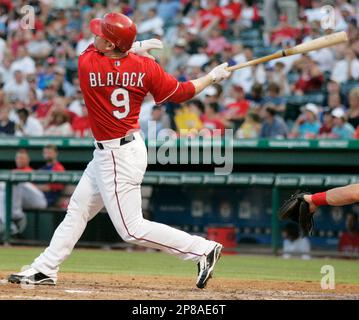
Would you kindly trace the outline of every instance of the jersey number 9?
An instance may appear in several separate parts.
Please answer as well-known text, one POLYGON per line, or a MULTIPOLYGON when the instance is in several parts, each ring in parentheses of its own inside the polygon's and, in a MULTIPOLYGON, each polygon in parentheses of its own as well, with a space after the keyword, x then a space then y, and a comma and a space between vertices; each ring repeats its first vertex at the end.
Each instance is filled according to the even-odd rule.
POLYGON ((122 88, 117 88, 112 92, 111 97, 111 102, 114 106, 119 108, 123 108, 123 110, 119 111, 118 110, 114 111, 113 110, 113 115, 118 119, 122 119, 126 117, 128 114, 130 110, 129 99, 129 94, 127 90, 122 88))

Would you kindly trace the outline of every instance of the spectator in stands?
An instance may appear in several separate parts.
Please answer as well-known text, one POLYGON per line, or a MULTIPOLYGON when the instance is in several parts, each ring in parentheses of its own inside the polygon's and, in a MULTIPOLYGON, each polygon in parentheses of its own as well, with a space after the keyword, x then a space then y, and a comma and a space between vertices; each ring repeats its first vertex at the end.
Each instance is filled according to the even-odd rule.
POLYGON ((266 91, 266 95, 264 97, 263 101, 264 105, 269 103, 273 105, 278 113, 283 114, 285 110, 285 102, 284 98, 280 95, 280 86, 274 82, 270 83, 269 83, 266 91))
POLYGON ((35 89, 30 89, 29 94, 29 100, 27 104, 26 103, 26 108, 33 112, 38 108, 40 103, 38 99, 37 100, 36 91, 35 89))
POLYGON ((265 106, 261 112, 263 120, 260 133, 260 138, 269 138, 282 139, 287 137, 289 131, 287 126, 283 118, 277 114, 277 111, 274 105, 270 104, 265 106))
POLYGON ((332 131, 333 135, 333 137, 340 139, 352 139, 354 135, 355 131, 355 130, 351 124, 347 122, 347 118, 345 112, 342 108, 337 108, 332 111, 332 115, 334 118, 334 126, 332 131))
POLYGON ((94 39, 92 34, 89 28, 85 23, 82 28, 82 39, 77 43, 76 48, 76 55, 79 56, 92 42, 93 44, 94 39))
MULTIPOLYGON (((215 103, 219 103, 221 97, 222 91, 221 87, 218 87, 214 85, 207 87, 199 96, 204 103, 204 104, 215 103)), ((221 109, 219 106, 219 110, 221 109)))
POLYGON ((81 101, 81 106, 82 110, 80 116, 75 116, 72 122, 72 130, 75 136, 78 137, 92 137, 92 134, 89 121, 88 115, 88 111, 86 106, 84 100, 81 101))
MULTIPOLYGON (((58 156, 58 151, 56 145, 46 145, 43 150, 43 156, 46 163, 40 170, 45 170, 55 172, 61 172, 65 171, 63 165, 57 160, 58 156)), ((61 193, 64 188, 64 184, 53 183, 48 184, 44 184, 38 185, 39 189, 44 192, 47 202, 48 206, 52 206, 56 205, 56 203, 61 193)))
POLYGON ((333 138, 333 134, 332 132, 334 124, 334 119, 332 115, 332 111, 327 110, 322 113, 323 119, 322 124, 319 130, 319 134, 318 138, 333 138))
POLYGON ((52 107, 57 96, 55 85, 49 84, 44 89, 42 98, 36 109, 34 111, 36 116, 40 121, 44 121, 52 107))
POLYGON ((18 136, 42 136, 43 134, 43 128, 39 120, 35 118, 31 115, 29 110, 25 108, 22 108, 17 111, 18 118, 19 120, 17 124, 16 125, 16 130, 15 134, 18 136))
POLYGON ((287 16, 282 14, 279 18, 280 24, 279 22, 279 26, 272 31, 270 41, 271 39, 271 43, 275 46, 277 46, 281 44, 283 40, 288 40, 297 39, 299 35, 299 30, 294 27, 288 22, 288 18, 287 16))
POLYGON ((43 59, 49 56, 52 50, 52 47, 46 36, 45 32, 42 30, 36 30, 36 32, 33 40, 29 42, 27 48, 30 56, 34 59, 43 59))
POLYGON ((304 10, 305 14, 306 15, 309 22, 317 21, 321 21, 321 20, 323 16, 322 6, 323 6, 322 0, 312 0, 311 3, 311 7, 304 10))
POLYGON ((239 86, 233 85, 230 91, 230 97, 225 104, 225 108, 222 114, 225 119, 233 123, 234 129, 238 129, 244 120, 247 114, 250 107, 250 102, 245 99, 245 94, 243 88, 239 86))
POLYGON ((287 95, 290 93, 290 88, 288 80, 288 77, 285 70, 285 66, 283 62, 279 61, 277 62, 276 62, 274 66, 268 65, 266 68, 266 82, 267 86, 272 83, 278 85, 279 89, 278 95, 282 96, 287 95))
MULTIPOLYGON (((241 86, 246 93, 250 93, 252 87, 256 84, 264 84, 266 80, 265 76, 265 71, 263 66, 264 65, 260 64, 255 66, 245 68, 240 71, 242 72, 234 72, 232 75, 230 80, 232 84, 241 86)), ((245 46, 242 55, 237 56, 236 61, 238 63, 249 61, 254 59, 253 52, 253 48, 249 46, 245 46)))
POLYGON ((4 84, 4 91, 6 95, 9 99, 10 96, 16 97, 17 99, 26 103, 28 100, 29 89, 29 85, 23 73, 20 69, 14 71, 14 78, 8 82, 4 84))
POLYGON ((301 115, 297 119, 295 123, 290 136, 295 138, 308 139, 313 139, 317 137, 321 126, 318 120, 319 110, 316 105, 312 103, 307 103, 304 108, 301 115))
POLYGON ((46 63, 43 69, 42 68, 40 72, 38 72, 38 87, 43 90, 49 87, 55 77, 55 68, 58 62, 56 58, 52 56, 51 56, 46 59, 46 63))
POLYGON ((333 93, 329 94, 327 99, 328 103, 327 108, 326 106, 325 110, 329 110, 332 111, 336 108, 340 108, 344 110, 345 108, 345 107, 341 102, 341 98, 340 94, 336 93, 333 93))
POLYGON ((239 139, 245 139, 258 138, 260 135, 261 127, 261 123, 260 118, 257 114, 253 113, 248 113, 240 127, 235 133, 235 137, 239 139))
POLYGON ((354 50, 351 48, 349 46, 346 50, 344 59, 339 61, 335 64, 331 78, 333 80, 339 83, 344 83, 348 81, 357 80, 359 79, 359 60, 356 56, 354 50))
POLYGON ((176 111, 174 119, 176 125, 177 131, 181 135, 196 135, 198 131, 203 128, 203 124, 201 120, 201 116, 204 111, 204 106, 201 101, 196 99, 183 103, 182 107, 176 111))
POLYGON ((257 23, 259 23, 260 19, 259 11, 254 1, 250 0, 245 0, 241 2, 242 6, 240 9, 240 12, 235 24, 233 27, 235 31, 233 35, 237 36, 240 34, 239 31, 245 28, 252 28, 257 23))
POLYGON ((4 84, 5 84, 11 81, 13 77, 13 74, 10 69, 11 61, 12 61, 10 56, 8 54, 4 56, 4 57, 0 63, 0 76, 3 83, 4 84))
POLYGON ((137 33, 141 40, 149 38, 153 36, 153 33, 158 32, 158 30, 163 30, 164 21, 163 20, 158 14, 157 16, 157 12, 156 8, 152 8, 148 10, 146 15, 143 21, 139 22, 137 25, 137 33))
POLYGON ((358 87, 351 90, 349 96, 349 104, 348 117, 348 121, 354 128, 358 128, 359 126, 359 87, 358 87))
MULTIPOLYGON (((36 100, 40 101, 43 97, 43 90, 42 90, 38 87, 38 83, 36 74, 28 74, 26 78, 28 83, 29 83, 29 94, 32 90, 33 91, 35 92, 36 100)), ((34 110, 36 110, 35 108, 34 110)), ((30 104, 30 101, 29 102, 30 104)), ((31 108, 31 105, 30 106, 31 108)))
POLYGON ((54 116, 55 113, 60 112, 66 113, 70 118, 70 123, 72 120, 72 118, 74 114, 70 112, 67 108, 66 100, 64 97, 56 96, 58 97, 54 98, 52 103, 46 111, 45 115, 41 120, 42 125, 43 124, 44 128, 46 128, 53 124, 54 116))
POLYGON ((65 73, 65 69, 61 67, 56 67, 54 71, 55 71, 55 76, 52 85, 54 85, 58 96, 64 96, 68 97, 72 94, 74 90, 73 86, 70 82, 66 80, 65 73))
POLYGON ((167 64, 166 68, 167 72, 172 73, 176 71, 181 65, 185 65, 190 57, 186 51, 186 47, 187 41, 183 38, 179 38, 175 44, 172 54, 167 64))
POLYGON ((220 108, 218 103, 216 102, 205 103, 205 109, 204 113, 201 118, 204 128, 206 128, 210 130, 211 131, 211 135, 215 136, 219 136, 224 134, 224 131, 226 127, 226 125, 229 126, 229 123, 220 115, 219 110, 220 108))
POLYGON ((359 254, 359 238, 358 219, 358 215, 354 213, 349 213, 346 217, 346 231, 344 231, 340 237, 339 242, 339 248, 338 248, 340 252, 344 253, 345 256, 349 257, 353 255, 354 254, 359 254))
POLYGON ((198 2, 200 9, 196 13, 192 26, 196 28, 197 30, 201 30, 202 35, 207 35, 213 28, 218 28, 225 31, 228 27, 226 17, 218 3, 218 0, 208 0, 207 5, 201 9, 199 0, 198 2))
POLYGON ((226 48, 230 45, 229 44, 227 40, 223 35, 221 30, 219 29, 215 29, 211 30, 210 35, 207 41, 208 45, 206 50, 209 55, 221 53, 226 48))
POLYGON ((17 52, 17 56, 15 60, 11 63, 10 69, 12 72, 16 72, 16 70, 20 70, 24 75, 31 74, 33 74, 36 70, 35 65, 35 61, 28 55, 28 51, 24 45, 18 47, 17 52))
POLYGON ((252 86, 251 91, 249 94, 246 94, 246 98, 249 102, 250 101, 251 106, 249 107, 252 109, 258 109, 258 111, 261 106, 262 108, 263 102, 264 91, 262 85, 258 83, 256 83, 252 86))
POLYGON ((309 93, 312 91, 317 91, 321 89, 324 82, 324 76, 317 63, 308 56, 304 56, 297 64, 300 74, 299 78, 295 84, 293 88, 296 94, 300 95, 309 93))
MULTIPOLYGON (((12 227, 11 225, 12 235, 21 234, 25 230, 26 224, 26 217, 23 210, 26 209, 43 209, 47 207, 47 202, 44 193, 36 186, 32 183, 28 182, 24 182, 13 185, 12 193, 12 227)), ((15 158, 16 168, 14 171, 27 172, 32 172, 33 170, 30 166, 30 158, 28 153, 24 148, 17 151, 15 158)), ((3 186, 0 186, 0 224, 4 219, 4 214, 5 210, 4 205, 5 191, 3 186)))
POLYGON ((56 111, 51 114, 52 118, 50 121, 50 126, 45 129, 44 134, 46 136, 54 136, 61 137, 72 136, 73 134, 72 128, 70 122, 69 123, 70 119, 68 112, 64 111, 60 110, 62 111, 56 111))
POLYGON ((338 94, 340 97, 341 104, 345 106, 347 109, 348 105, 348 99, 345 94, 342 93, 340 84, 337 82, 331 79, 330 78, 326 84, 326 86, 325 95, 323 103, 324 106, 328 106, 329 104, 329 96, 333 94, 338 94))
POLYGON ((281 15, 280 17, 287 17, 288 24, 293 26, 297 24, 298 16, 298 5, 297 1, 287 0, 278 0, 278 5, 281 15))
POLYGON ((293 223, 288 223, 284 228, 282 232, 283 242, 283 259, 289 259, 298 256, 302 258, 300 259, 307 260, 311 258, 310 256, 311 246, 308 237, 300 237, 300 234, 298 225, 293 223))
POLYGON ((156 137, 160 137, 159 138, 167 136, 168 132, 170 132, 166 129, 170 129, 170 120, 168 115, 165 111, 164 107, 159 105, 154 105, 152 108, 151 114, 150 123, 145 124, 143 128, 142 129, 146 134, 150 132, 153 132, 154 129, 152 127, 148 127, 149 124, 154 124, 155 126, 156 137))
POLYGON ((0 136, 3 135, 14 135, 15 133, 15 123, 9 119, 9 108, 4 106, 0 107, 0 136))
POLYGON ((175 19, 177 15, 181 8, 181 6, 180 1, 174 0, 162 0, 158 5, 157 9, 158 13, 158 16, 165 22, 163 23, 168 23, 172 21, 172 19, 175 19))

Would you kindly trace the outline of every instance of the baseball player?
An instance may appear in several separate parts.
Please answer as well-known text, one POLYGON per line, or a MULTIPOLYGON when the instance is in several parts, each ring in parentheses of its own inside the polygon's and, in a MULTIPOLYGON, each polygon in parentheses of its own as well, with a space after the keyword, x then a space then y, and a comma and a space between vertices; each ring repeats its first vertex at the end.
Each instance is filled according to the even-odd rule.
POLYGON ((219 65, 203 77, 187 82, 179 82, 172 76, 166 73, 153 59, 137 55, 130 51, 144 54, 143 42, 138 42, 133 46, 136 35, 136 25, 127 17, 119 13, 108 13, 101 19, 93 19, 90 23, 90 30, 96 35, 95 40, 79 57, 78 69, 81 88, 88 111, 90 124, 95 140, 95 148, 92 161, 88 164, 70 201, 65 218, 56 230, 49 246, 32 264, 28 270, 10 276, 8 280, 13 283, 48 284, 55 285, 60 264, 69 256, 89 221, 105 206, 114 226, 121 237, 127 242, 161 250, 185 260, 192 260, 198 264, 197 288, 204 288, 213 271, 215 265, 220 256, 222 245, 184 232, 165 225, 145 220, 142 215, 140 186, 147 166, 147 150, 139 132, 138 120, 142 101, 148 93, 152 94, 157 105, 169 101, 180 103, 190 99, 207 87, 229 77, 231 73, 226 70, 227 63, 219 65))
POLYGON ((343 206, 359 202, 359 184, 352 184, 341 187, 330 189, 324 192, 319 192, 311 195, 309 192, 298 191, 285 201, 279 210, 279 216, 282 220, 289 219, 299 223, 303 235, 305 236, 312 233, 314 225, 313 217, 318 207, 323 205, 338 206, 343 206))

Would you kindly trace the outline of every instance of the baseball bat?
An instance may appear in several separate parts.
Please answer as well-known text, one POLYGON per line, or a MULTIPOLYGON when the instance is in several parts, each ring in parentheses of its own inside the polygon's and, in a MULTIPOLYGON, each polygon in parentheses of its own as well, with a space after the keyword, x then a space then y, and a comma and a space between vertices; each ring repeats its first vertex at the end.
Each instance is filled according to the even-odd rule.
POLYGON ((270 61, 276 59, 297 54, 301 54, 327 47, 332 46, 349 41, 348 40, 348 37, 345 31, 343 31, 321 37, 298 45, 288 49, 282 50, 266 56, 248 61, 244 63, 237 64, 227 68, 228 71, 233 71, 247 67, 270 61))

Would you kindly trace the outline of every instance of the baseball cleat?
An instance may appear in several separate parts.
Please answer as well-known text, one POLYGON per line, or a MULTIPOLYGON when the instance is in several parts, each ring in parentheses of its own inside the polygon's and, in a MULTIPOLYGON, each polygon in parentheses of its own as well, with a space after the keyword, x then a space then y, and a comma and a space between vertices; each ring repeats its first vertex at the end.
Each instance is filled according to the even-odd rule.
POLYGON ((38 285, 54 285, 56 284, 56 280, 47 276, 44 274, 32 268, 30 268, 22 272, 15 274, 11 274, 8 278, 8 282, 17 284, 38 285))
POLYGON ((221 244, 217 244, 214 248, 208 255, 204 255, 198 263, 197 265, 198 267, 198 276, 196 286, 201 289, 205 288, 206 285, 208 281, 212 276, 213 271, 215 265, 219 258, 220 258, 223 247, 221 244))

